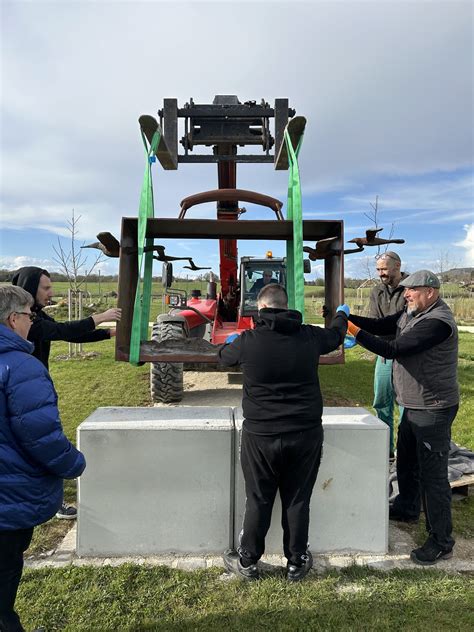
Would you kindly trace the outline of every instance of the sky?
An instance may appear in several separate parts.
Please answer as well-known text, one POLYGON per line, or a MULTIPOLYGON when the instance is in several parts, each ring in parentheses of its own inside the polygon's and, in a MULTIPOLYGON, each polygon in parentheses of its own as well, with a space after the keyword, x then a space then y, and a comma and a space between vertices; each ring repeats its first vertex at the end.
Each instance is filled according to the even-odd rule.
MULTIPOLYGON (((378 225, 384 228, 380 236, 406 239, 403 245, 390 247, 401 255, 404 270, 430 269, 436 272, 453 267, 474 266, 473 99, 473 3, 456 1, 298 2, 245 1, 231 2, 141 2, 66 0, 58 2, 1 0, 1 150, 0 161, 1 207, 0 268, 14 269, 28 264, 58 270, 54 247, 70 251, 68 224, 73 210, 78 221, 77 246, 94 241, 96 233, 107 230, 119 237, 122 216, 137 216, 145 158, 137 118, 142 114, 155 115, 165 98, 177 98, 180 108, 192 97, 195 103, 211 103, 215 94, 234 94, 244 101, 288 97, 296 112, 308 119, 299 159, 302 186, 304 219, 343 219, 346 240, 361 236, 372 226, 373 205, 378 195, 378 225)), ((217 187, 216 165, 180 165, 177 171, 164 171, 157 162, 153 167, 156 217, 177 217, 181 198, 217 187)), ((237 186, 274 196, 286 203, 287 173, 268 164, 238 165, 237 186)), ((189 240, 182 242, 164 242, 169 255, 192 254, 196 263, 218 272, 217 242, 189 240)), ((374 272, 376 248, 345 257, 345 276, 362 277, 374 272)), ((252 242, 239 243, 239 255, 263 256, 268 248, 283 255, 283 244, 252 242)), ((103 274, 118 273, 118 260, 108 259, 99 265, 103 274)), ((216 217, 212 206, 189 211, 189 217, 216 217)), ((248 218, 267 219, 269 214, 246 205, 248 218)), ((317 261, 306 280, 322 277, 323 262, 317 261)))

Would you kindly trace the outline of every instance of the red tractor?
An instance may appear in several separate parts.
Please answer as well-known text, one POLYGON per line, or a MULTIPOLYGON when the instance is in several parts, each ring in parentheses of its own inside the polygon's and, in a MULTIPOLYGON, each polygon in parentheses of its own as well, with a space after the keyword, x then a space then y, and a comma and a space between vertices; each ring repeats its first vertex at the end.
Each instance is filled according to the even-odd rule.
MULTIPOLYGON (((218 189, 189 196, 182 201, 178 218, 147 218, 146 235, 148 250, 157 248, 160 255, 154 258, 164 262, 163 281, 171 309, 169 313, 160 315, 153 328, 152 342, 140 340, 139 362, 151 361, 151 388, 154 401, 172 402, 181 400, 183 387, 183 365, 216 364, 218 346, 224 343, 229 335, 254 327, 257 314, 256 299, 259 289, 267 282, 277 282, 286 286, 288 277, 294 280, 294 270, 286 265, 286 258, 274 258, 269 251, 263 258, 242 257, 238 276, 237 240, 285 241, 291 249, 295 241, 294 221, 282 217, 282 202, 267 195, 236 188, 236 162, 273 163, 276 169, 288 169, 288 138, 296 146, 304 128, 305 120, 288 107, 288 99, 276 99, 274 109, 263 100, 258 106, 254 100, 243 104, 234 96, 216 96, 212 105, 196 105, 192 101, 179 110, 175 99, 165 99, 159 123, 149 115, 139 118, 143 135, 151 145, 157 130, 161 131, 161 139, 155 153, 164 169, 176 169, 180 162, 217 163, 218 189), (189 299, 184 292, 170 289, 172 281, 172 261, 183 257, 164 256, 164 246, 154 246, 154 239, 219 239, 219 294, 212 273, 205 298, 195 289, 189 299), (217 219, 193 219, 186 216, 188 210, 200 203, 217 202, 217 219), (247 210, 239 205, 241 201, 264 207, 271 215, 272 219, 256 220, 240 219, 247 210), (178 154, 177 130, 179 118, 184 118, 183 154, 178 154), (238 154, 238 147, 260 144, 264 154, 238 154), (197 145, 212 147, 212 154, 190 154, 197 145), (270 122, 274 118, 274 138, 270 132, 270 122)), ((122 319, 117 329, 116 359, 127 361, 131 358, 131 334, 136 290, 140 272, 137 260, 138 242, 138 218, 123 218, 120 248, 119 305, 122 309, 122 319)), ((301 224, 301 239, 314 243, 322 239, 330 243, 324 254, 325 278, 325 304, 334 309, 343 299, 343 222, 339 220, 304 220, 301 224)), ((343 361, 343 350, 322 361, 333 364, 343 361)), ((310 272, 310 261, 306 259, 298 270, 310 272)), ((199 269, 191 258, 190 269, 199 269)))

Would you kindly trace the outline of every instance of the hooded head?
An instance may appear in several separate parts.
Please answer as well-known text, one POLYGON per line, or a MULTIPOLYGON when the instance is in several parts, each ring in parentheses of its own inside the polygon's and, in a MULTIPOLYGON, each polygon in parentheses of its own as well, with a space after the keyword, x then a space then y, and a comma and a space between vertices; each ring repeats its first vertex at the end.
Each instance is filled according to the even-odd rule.
POLYGON ((35 301, 34 308, 35 310, 42 309, 48 302, 52 295, 49 283, 47 284, 49 289, 43 292, 39 290, 40 282, 43 275, 49 281, 50 275, 48 271, 34 266, 28 266, 19 269, 14 275, 12 279, 12 284, 22 288, 31 294, 35 301))

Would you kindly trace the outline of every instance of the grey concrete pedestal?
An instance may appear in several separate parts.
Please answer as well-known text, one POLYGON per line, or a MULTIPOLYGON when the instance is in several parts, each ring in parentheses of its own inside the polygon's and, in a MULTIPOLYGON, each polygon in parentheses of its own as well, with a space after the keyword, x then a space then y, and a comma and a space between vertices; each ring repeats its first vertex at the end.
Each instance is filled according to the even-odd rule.
MULTIPOLYGON (((136 555, 142 556, 172 553, 180 555, 217 555, 230 546, 236 546, 244 512, 245 496, 238 451, 242 418, 241 411, 226 407, 177 407, 165 408, 99 408, 78 427, 78 446, 85 454, 87 467, 79 482, 79 502, 77 548, 78 555, 102 557, 136 555)), ((323 458, 311 505, 310 546, 314 552, 352 551, 384 554, 388 545, 388 427, 361 408, 329 408, 324 411, 323 422, 325 433, 323 458)), ((267 540, 266 553, 282 555, 281 505, 278 498, 267 540)))

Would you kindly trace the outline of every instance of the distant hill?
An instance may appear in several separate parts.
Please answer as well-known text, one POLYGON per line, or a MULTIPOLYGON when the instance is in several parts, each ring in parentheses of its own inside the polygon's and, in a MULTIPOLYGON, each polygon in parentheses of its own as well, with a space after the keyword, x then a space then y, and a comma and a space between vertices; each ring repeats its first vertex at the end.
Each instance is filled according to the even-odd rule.
POLYGON ((474 267, 466 267, 462 268, 454 268, 444 272, 439 275, 443 282, 453 281, 454 282, 462 282, 460 281, 468 282, 474 280, 474 267))

